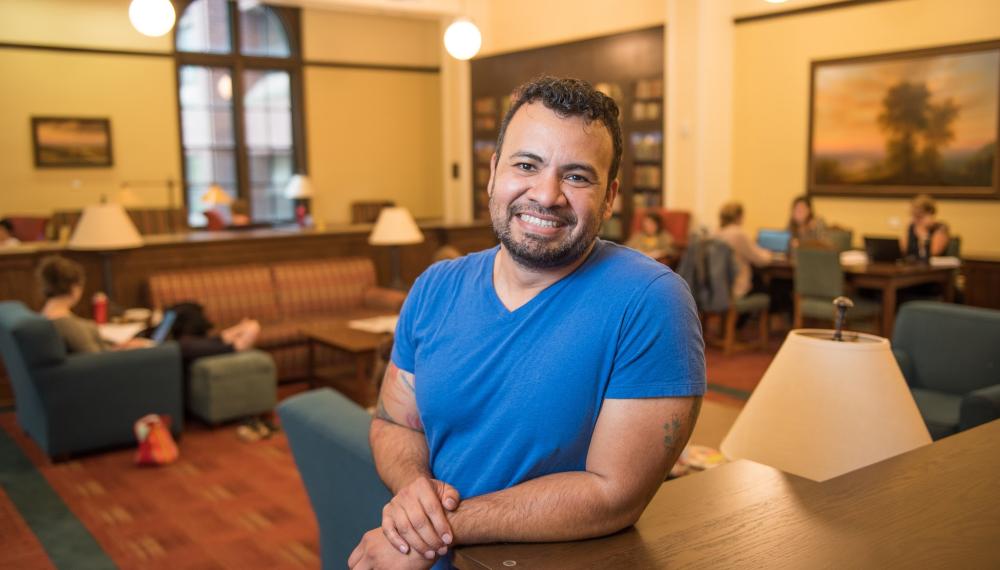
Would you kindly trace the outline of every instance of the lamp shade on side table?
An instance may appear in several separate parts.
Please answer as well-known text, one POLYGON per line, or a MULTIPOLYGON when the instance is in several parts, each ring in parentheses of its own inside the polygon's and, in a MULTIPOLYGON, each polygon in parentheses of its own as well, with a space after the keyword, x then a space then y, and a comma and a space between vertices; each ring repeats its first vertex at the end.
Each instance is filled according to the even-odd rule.
POLYGON ((815 330, 792 330, 721 445, 721 452, 730 459, 748 459, 816 481, 823 481, 931 443, 931 438, 886 339, 871 335, 850 333, 851 338, 842 342, 832 340, 833 331, 815 330))

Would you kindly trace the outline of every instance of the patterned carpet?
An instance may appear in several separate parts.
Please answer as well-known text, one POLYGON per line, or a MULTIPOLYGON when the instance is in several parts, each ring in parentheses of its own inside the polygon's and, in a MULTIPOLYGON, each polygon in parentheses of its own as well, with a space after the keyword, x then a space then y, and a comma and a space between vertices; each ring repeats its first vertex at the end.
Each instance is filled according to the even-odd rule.
MULTIPOLYGON (((187 430, 180 444, 183 453, 179 462, 162 468, 137 468, 132 461, 133 450, 111 451, 57 464, 49 463, 17 427, 12 413, 0 414, 0 426, 27 456, 76 519, 85 527, 116 566, 124 568, 218 569, 227 568, 315 568, 319 566, 317 528, 283 434, 253 444, 238 440, 233 426, 212 430, 194 425, 187 430)), ((23 568, 50 567, 41 545, 7 499, 0 502, 0 567, 23 568)), ((81 567, 76 555, 59 553, 44 545, 57 567, 81 567)), ((8 495, 21 492, 4 484, 8 495)), ((61 525, 73 522, 55 520, 50 524, 61 525)))
MULTIPOLYGON (((190 421, 181 442, 181 460, 162 468, 135 468, 130 448, 91 455, 53 465, 17 427, 12 411, 0 415, 0 569, 94 567, 196 569, 319 568, 317 528, 283 433, 261 442, 247 443, 236 438, 234 425, 211 429, 190 421)), ((768 366, 774 353, 745 352, 725 357, 716 349, 706 351, 710 389, 707 399, 740 407, 768 366)), ((305 387, 282 388, 282 397, 305 387)))

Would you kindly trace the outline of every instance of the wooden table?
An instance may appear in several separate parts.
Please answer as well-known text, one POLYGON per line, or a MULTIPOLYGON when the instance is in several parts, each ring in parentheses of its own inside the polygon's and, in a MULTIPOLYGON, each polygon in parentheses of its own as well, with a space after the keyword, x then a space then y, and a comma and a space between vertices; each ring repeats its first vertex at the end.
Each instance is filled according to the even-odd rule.
POLYGON ((1000 568, 1000 419, 913 451, 819 484, 751 461, 737 461, 709 471, 665 482, 635 527, 609 537, 568 543, 491 545, 459 548, 455 560, 459 569, 652 568, 1000 568))
MULTIPOLYGON (((881 291, 882 301, 881 335, 891 339, 894 325, 898 290, 930 283, 938 283, 942 285, 945 301, 950 302, 954 301, 954 279, 956 268, 946 267, 933 267, 929 265, 915 264, 871 263, 862 265, 843 266, 846 279, 855 288, 875 289, 881 291)), ((777 260, 759 269, 766 283, 776 279, 794 280, 794 266, 789 260, 777 260)))
POLYGON ((360 384, 368 382, 374 360, 374 351, 388 334, 376 334, 350 328, 348 324, 350 320, 358 318, 366 318, 379 315, 366 313, 348 318, 327 321, 320 324, 305 325, 299 328, 308 341, 308 373, 310 386, 314 388, 317 377, 316 362, 316 346, 321 345, 348 353, 353 357, 356 381, 360 384))

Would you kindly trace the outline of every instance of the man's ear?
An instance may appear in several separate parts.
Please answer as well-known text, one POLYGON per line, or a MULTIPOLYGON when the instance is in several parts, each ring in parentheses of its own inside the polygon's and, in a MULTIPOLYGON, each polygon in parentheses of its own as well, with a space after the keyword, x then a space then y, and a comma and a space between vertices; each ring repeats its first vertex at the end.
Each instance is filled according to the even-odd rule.
POLYGON ((492 197, 494 179, 496 171, 498 156, 496 152, 491 154, 490 163, 490 177, 487 186, 488 197, 492 197))
POLYGON ((616 178, 608 187, 605 198, 604 197, 605 205, 603 219, 606 220, 610 219, 613 213, 613 205, 615 200, 618 195, 619 187, 619 180, 616 178))

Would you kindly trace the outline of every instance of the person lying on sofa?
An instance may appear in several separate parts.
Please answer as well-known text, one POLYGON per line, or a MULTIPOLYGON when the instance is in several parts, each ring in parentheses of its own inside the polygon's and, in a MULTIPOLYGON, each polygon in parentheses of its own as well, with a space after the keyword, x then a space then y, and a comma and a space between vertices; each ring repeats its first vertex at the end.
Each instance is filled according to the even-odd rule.
MULTIPOLYGON (((52 255, 42 259, 36 273, 45 302, 40 313, 51 321, 71 353, 89 353, 116 350, 143 348, 152 346, 152 340, 137 337, 121 344, 113 344, 101 337, 94 321, 76 316, 72 311, 82 297, 85 273, 78 263, 57 255, 52 255)), ((251 319, 245 319, 239 323, 222 331, 220 335, 195 341, 178 338, 185 364, 198 357, 251 349, 260 331, 260 323, 251 319)))

